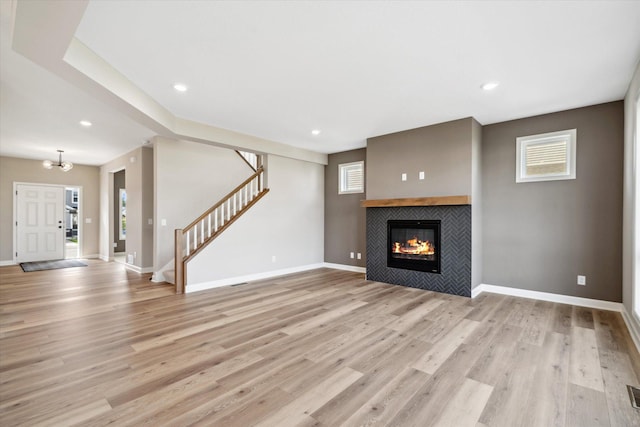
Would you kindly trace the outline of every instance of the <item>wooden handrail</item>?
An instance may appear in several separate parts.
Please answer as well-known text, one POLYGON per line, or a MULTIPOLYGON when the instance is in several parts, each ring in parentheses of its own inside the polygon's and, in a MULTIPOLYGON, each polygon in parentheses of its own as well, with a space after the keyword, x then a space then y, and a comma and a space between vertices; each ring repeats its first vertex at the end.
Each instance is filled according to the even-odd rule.
POLYGON ((264 169, 261 165, 257 171, 216 203, 185 228, 175 230, 174 264, 176 293, 184 293, 186 285, 186 264, 212 241, 216 238, 250 207, 265 195, 269 190, 263 187, 263 177, 264 169), (216 225, 212 234, 211 215, 218 217, 217 209, 222 208, 222 221, 220 227, 216 225), (205 239, 204 225, 207 220, 209 229, 205 239), (240 208, 236 210, 237 195, 240 195, 240 208), (242 191, 244 191, 246 205, 242 205, 242 191), (227 216, 224 215, 225 203, 227 203, 227 216), (193 249, 191 249, 190 235, 193 239, 193 249), (233 200, 233 216, 231 212, 231 200, 233 200), (248 195, 248 188, 250 184, 250 191, 248 195))
POLYGON ((183 262, 186 263, 194 257, 202 250, 213 240, 216 238, 226 229, 240 217, 243 212, 259 201, 262 197, 268 193, 269 189, 265 189, 256 196, 256 197, 251 200, 241 212, 239 212, 230 219, 224 223, 221 227, 194 250, 191 251, 188 256, 183 256, 183 262))
POLYGON ((261 166, 259 169, 242 183, 235 188, 225 196, 218 202, 206 211, 195 220, 182 230, 184 234, 185 234, 191 230, 195 225, 201 221, 208 215, 227 201, 231 197, 243 187, 263 172, 263 168, 261 166))

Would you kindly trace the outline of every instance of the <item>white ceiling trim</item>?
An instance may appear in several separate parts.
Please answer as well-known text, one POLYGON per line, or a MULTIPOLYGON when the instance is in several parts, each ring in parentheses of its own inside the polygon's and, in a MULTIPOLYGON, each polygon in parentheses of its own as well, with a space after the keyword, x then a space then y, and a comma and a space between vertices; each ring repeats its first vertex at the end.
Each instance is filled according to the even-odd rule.
POLYGON ((277 155, 327 165, 327 155, 265 139, 177 117, 171 113, 80 42, 73 35, 82 17, 88 1, 61 0, 54 2, 16 2, 13 29, 13 49, 57 75, 90 93, 125 114, 129 117, 165 137, 201 142, 223 147, 277 155), (46 44, 41 40, 47 40, 46 44))

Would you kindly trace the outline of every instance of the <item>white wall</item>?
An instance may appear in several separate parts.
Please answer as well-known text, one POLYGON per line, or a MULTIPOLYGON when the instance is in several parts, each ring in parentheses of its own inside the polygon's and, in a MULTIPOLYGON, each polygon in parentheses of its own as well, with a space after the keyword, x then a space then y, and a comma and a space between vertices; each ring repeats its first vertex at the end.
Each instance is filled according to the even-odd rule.
MULTIPOLYGON (((640 64, 638 64, 625 98, 625 141, 624 164, 623 243, 623 303, 628 313, 633 313, 634 283, 637 289, 640 285, 634 277, 639 267, 635 258, 634 243, 634 236, 639 231, 636 230, 637 218, 640 213, 636 211, 635 207, 638 203, 635 183, 640 166, 634 160, 640 147, 640 135, 636 135, 637 100, 640 95, 640 64)), ((640 322, 636 326, 640 331, 640 322)))
POLYGON ((154 173, 155 183, 154 268, 156 272, 173 259, 174 245, 174 229, 184 228, 253 173, 252 169, 233 150, 215 147, 207 144, 174 140, 156 136, 153 141, 154 147, 154 173), (162 220, 166 220, 166 225, 162 225, 162 220))
POLYGON ((270 155, 268 163, 269 171, 269 193, 240 218, 198 256, 188 263, 187 278, 188 286, 280 270, 293 269, 324 262, 324 165, 270 155), (276 256, 276 262, 272 262, 272 256, 276 256))

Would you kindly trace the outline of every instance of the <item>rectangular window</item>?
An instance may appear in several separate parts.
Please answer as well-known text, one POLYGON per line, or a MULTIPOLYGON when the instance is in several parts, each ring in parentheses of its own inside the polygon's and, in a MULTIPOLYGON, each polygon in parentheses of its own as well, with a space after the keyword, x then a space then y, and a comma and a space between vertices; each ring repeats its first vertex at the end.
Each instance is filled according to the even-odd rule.
POLYGON ((343 194, 364 193, 364 161, 359 161, 357 162, 347 163, 339 165, 339 194, 343 194))
POLYGON ((576 129, 567 130, 516 138, 516 183, 542 181, 576 179, 576 129))

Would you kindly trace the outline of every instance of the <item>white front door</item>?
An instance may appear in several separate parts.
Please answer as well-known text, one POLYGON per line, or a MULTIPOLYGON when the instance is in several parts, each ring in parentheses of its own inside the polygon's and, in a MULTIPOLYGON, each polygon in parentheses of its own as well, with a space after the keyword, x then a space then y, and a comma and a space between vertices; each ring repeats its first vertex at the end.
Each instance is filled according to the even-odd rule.
POLYGON ((64 187, 16 184, 16 262, 22 262, 49 260, 64 259, 65 230, 63 220, 64 210, 64 187))

